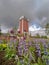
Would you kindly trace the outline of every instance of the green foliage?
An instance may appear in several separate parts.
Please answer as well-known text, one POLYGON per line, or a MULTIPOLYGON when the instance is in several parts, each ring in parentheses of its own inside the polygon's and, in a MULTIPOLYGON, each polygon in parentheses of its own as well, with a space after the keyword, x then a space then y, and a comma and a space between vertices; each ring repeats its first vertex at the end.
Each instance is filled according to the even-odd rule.
POLYGON ((0 28, 0 37, 2 35, 1 30, 0 28))
POLYGON ((40 57, 38 59, 38 65, 43 65, 43 64, 40 57))
POLYGON ((40 43, 40 49, 42 53, 44 50, 44 48, 41 42, 40 43))
POLYGON ((35 51, 35 47, 34 46, 30 46, 29 48, 30 52, 31 52, 35 51))
POLYGON ((33 65, 38 65, 38 63, 34 63, 33 65))
POLYGON ((25 55, 24 56, 24 60, 23 58, 24 62, 24 65, 26 65, 30 64, 29 58, 29 54, 25 55))
POLYGON ((29 41, 28 37, 26 40, 26 43, 30 42, 29 41))
POLYGON ((15 49, 8 47, 7 47, 5 51, 6 52, 5 57, 5 58, 10 59, 14 58, 16 54, 16 53, 15 49))
POLYGON ((35 37, 40 38, 40 35, 38 34, 35 35, 37 36, 35 37))
POLYGON ((31 47, 33 46, 29 47, 29 51, 31 52, 28 53, 31 53, 33 58, 32 60, 35 62, 35 55, 34 50, 35 52, 35 46, 31 47))
POLYGON ((0 51, 5 50, 7 48, 7 44, 0 44, 0 51))
POLYGON ((8 42, 5 40, 3 40, 3 43, 6 44, 8 42))
MULTIPOLYGON (((23 54, 23 58, 22 59, 23 60, 23 64, 21 63, 20 59, 21 60, 20 57, 17 55, 18 56, 18 60, 16 61, 16 65, 28 65, 29 63, 30 65, 46 65, 46 62, 45 59, 49 59, 49 55, 44 55, 42 57, 38 57, 38 58, 36 57, 36 53, 35 53, 36 52, 35 46, 32 45, 32 46, 31 46, 28 48, 29 50, 28 50, 28 53, 26 55, 25 54, 23 54), (30 55, 31 55, 31 59, 30 59, 30 55), (36 59, 38 60, 36 61, 36 59), (32 53, 30 54, 30 53, 32 53), (43 58, 43 59, 42 58, 43 58), (42 59, 42 60, 41 60, 42 59), (43 61, 43 62, 42 62, 43 61)), ((3 41, 4 42, 4 44, 0 44, 0 51, 2 51, 3 49, 5 49, 5 58, 8 60, 8 59, 11 59, 14 58, 15 59, 16 56, 16 52, 18 52, 18 50, 14 47, 14 43, 12 43, 13 46, 11 47, 5 44, 6 43, 5 40, 3 41)), ((42 42, 39 42, 40 45, 41 55, 43 53, 44 54, 44 48, 42 42)), ((18 43, 20 42, 18 40, 15 42, 16 44, 15 43, 16 47, 18 47, 18 43)), ((26 40, 27 43, 26 43, 28 45, 29 39, 28 38, 26 40)), ((49 52, 49 48, 48 47, 46 51, 49 52)), ((32 39, 32 43, 35 44, 32 39)), ((23 49, 23 45, 22 45, 22 49, 23 49)), ((48 42, 46 44, 48 44, 48 42)), ((17 59, 17 58, 16 59, 17 59)))
POLYGON ((16 44, 17 47, 19 42, 19 41, 17 39, 16 44))
POLYGON ((43 38, 47 39, 47 36, 41 36, 41 38, 43 38))
POLYGON ((45 26, 46 30, 46 33, 49 34, 49 24, 48 22, 45 26))
POLYGON ((44 55, 42 56, 43 60, 43 65, 46 65, 46 59, 48 59, 48 56, 46 55, 44 55))
POLYGON ((22 65, 20 62, 20 60, 18 60, 17 65, 22 65))
POLYGON ((3 49, 3 46, 1 44, 0 46, 0 51, 4 50, 3 49))

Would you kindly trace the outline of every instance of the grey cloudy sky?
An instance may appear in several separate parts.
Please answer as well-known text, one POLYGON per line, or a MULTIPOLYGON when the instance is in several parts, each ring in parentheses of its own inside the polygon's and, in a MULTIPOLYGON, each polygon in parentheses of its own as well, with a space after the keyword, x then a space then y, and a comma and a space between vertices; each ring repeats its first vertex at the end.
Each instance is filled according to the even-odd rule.
POLYGON ((18 24, 19 18, 19 17, 23 15, 27 17, 27 19, 28 17, 30 22, 37 21, 37 23, 41 24, 42 25, 43 25, 47 22, 49 22, 49 0, 0 0, 0 23, 3 27, 7 28, 5 27, 9 28, 13 26, 16 26, 18 24))

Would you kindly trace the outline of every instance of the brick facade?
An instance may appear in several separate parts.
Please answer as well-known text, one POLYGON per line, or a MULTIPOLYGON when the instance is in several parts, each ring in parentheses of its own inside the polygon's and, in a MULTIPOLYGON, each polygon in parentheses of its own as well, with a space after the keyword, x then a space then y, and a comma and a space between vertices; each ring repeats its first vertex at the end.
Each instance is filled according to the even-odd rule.
POLYGON ((28 20, 24 17, 22 17, 19 21, 19 25, 20 33, 28 32, 28 20))

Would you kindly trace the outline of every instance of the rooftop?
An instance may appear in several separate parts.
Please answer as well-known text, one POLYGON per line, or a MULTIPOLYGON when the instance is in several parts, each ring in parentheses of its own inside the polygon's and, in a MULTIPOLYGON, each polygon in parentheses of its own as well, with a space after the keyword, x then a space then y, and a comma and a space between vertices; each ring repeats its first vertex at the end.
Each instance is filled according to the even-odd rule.
POLYGON ((20 20, 26 17, 24 16, 22 16, 18 19, 20 20))
POLYGON ((22 16, 18 19, 20 20, 22 19, 26 19, 28 21, 30 20, 25 17, 26 16, 22 16))

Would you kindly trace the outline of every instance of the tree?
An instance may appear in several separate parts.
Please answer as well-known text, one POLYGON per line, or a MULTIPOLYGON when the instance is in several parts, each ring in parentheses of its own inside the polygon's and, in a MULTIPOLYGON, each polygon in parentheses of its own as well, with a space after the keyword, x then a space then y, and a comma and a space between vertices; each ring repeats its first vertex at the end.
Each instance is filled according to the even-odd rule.
POLYGON ((46 33, 49 34, 49 24, 48 22, 45 26, 46 30, 46 33))
POLYGON ((1 24, 0 27, 0 36, 2 34, 1 31, 1 24))

